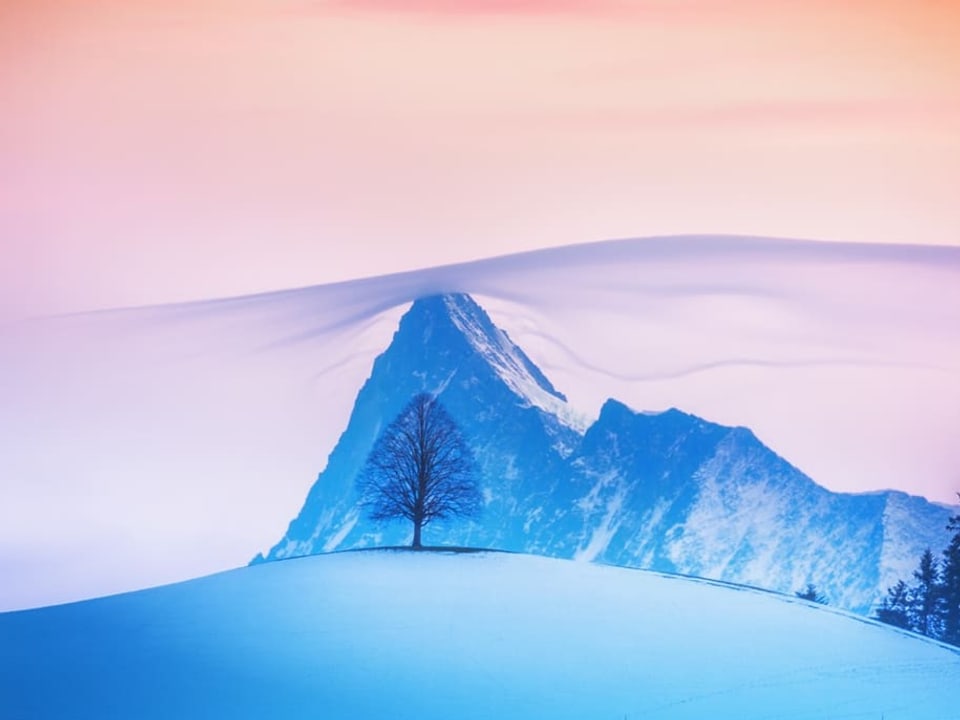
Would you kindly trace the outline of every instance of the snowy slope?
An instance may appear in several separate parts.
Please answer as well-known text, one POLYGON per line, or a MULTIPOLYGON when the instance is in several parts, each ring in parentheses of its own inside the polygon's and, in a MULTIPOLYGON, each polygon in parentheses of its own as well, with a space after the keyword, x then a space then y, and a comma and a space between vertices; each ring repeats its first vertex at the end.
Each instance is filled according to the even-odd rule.
POLYGON ((241 565, 276 542, 335 446, 374 359, 389 343, 401 315, 415 297, 455 291, 469 292, 577 408, 594 417, 610 396, 640 411, 676 407, 727 426, 749 426, 763 442, 832 491, 867 491, 890 487, 953 503, 960 449, 954 435, 960 421, 960 250, 954 248, 853 245, 754 238, 697 236, 628 240, 561 248, 395 275, 230 299, 61 317, 0 326, 0 594, 0 608, 27 607, 155 585, 241 565))
POLYGON ((0 615, 0 705, 9 719, 191 719, 294 718, 422 720, 634 719, 827 720, 951 720, 957 717, 954 689, 960 677, 960 655, 945 646, 795 599, 639 571, 508 554, 453 555, 369 550, 270 563, 172 586, 64 606, 0 615))

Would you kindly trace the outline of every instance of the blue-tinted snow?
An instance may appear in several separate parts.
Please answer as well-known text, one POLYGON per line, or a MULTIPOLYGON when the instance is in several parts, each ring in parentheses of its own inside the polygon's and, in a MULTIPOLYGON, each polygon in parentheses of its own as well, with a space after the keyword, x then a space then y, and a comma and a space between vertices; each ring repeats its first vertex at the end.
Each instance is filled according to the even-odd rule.
POLYGON ((327 720, 526 720, 641 719, 645 718, 749 720, 951 720, 957 717, 955 689, 960 678, 960 654, 936 643, 791 598, 618 568, 508 554, 465 555, 372 551, 328 555, 261 565, 181 584, 60 607, 0 615, 0 709, 9 720, 161 719, 323 718, 327 720))

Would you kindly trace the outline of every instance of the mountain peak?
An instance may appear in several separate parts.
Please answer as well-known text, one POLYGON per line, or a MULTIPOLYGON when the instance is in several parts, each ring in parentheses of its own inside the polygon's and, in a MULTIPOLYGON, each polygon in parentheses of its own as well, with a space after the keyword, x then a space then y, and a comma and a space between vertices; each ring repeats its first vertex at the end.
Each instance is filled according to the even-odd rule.
POLYGON ((716 425, 696 416, 673 407, 660 411, 637 411, 615 398, 609 398, 602 404, 597 424, 603 426, 620 423, 629 423, 640 422, 648 425, 653 422, 661 425, 682 426, 692 424, 699 424, 716 425))
POLYGON ((906 574, 924 547, 943 548, 949 508, 895 499, 830 494, 758 440, 748 429, 719 425, 673 408, 660 412, 638 412, 610 398, 589 430, 535 365, 468 294, 426 296, 413 302, 359 393, 346 428, 295 519, 265 560, 336 550, 409 543, 409 527, 375 523, 364 517, 355 482, 381 432, 416 393, 429 392, 439 396, 471 445, 485 504, 480 520, 432 528, 451 545, 493 547, 645 567, 789 591, 814 580, 837 606, 867 612, 888 585, 906 574))
POLYGON ((527 404, 556 416, 560 422, 582 433, 590 422, 568 405, 566 396, 557 390, 541 371, 509 337, 507 333, 495 325, 485 311, 469 294, 451 293, 418 298, 401 320, 398 336, 402 334, 410 335, 425 343, 429 342, 437 335, 453 330, 464 339, 472 351, 484 359, 503 382, 527 404))
POLYGON ((565 399, 530 360, 467 294, 427 296, 416 300, 405 313, 388 347, 376 359, 370 376, 360 390, 346 428, 284 537, 263 559, 275 559, 343 548, 407 543, 405 526, 378 527, 363 520, 355 481, 379 435, 415 394, 427 392, 439 397, 469 442, 484 480, 484 500, 488 526, 466 524, 457 542, 470 545, 471 533, 479 534, 485 546, 522 547, 524 522, 510 517, 517 506, 513 498, 530 498, 520 503, 531 513, 539 507, 537 480, 545 471, 555 478, 564 469, 563 458, 579 443, 587 423, 570 409, 565 399))

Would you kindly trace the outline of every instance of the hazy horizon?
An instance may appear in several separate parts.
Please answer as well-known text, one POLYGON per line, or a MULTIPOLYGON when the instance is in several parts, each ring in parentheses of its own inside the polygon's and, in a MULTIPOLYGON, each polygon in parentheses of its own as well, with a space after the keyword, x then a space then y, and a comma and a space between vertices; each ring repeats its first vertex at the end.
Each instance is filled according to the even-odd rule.
POLYGON ((52 601, 170 582, 242 564, 275 541, 297 511, 346 423, 354 399, 410 301, 423 294, 470 292, 574 406, 591 415, 611 396, 638 410, 681 409, 720 424, 748 426, 767 445, 822 485, 834 491, 860 492, 891 488, 953 503, 959 453, 952 432, 960 423, 960 344, 960 249, 831 244, 728 238, 649 239, 558 248, 389 276, 231 299, 80 315, 0 327, 0 426, 4 445, 0 465, 8 500, 0 509, 0 559, 14 596, 52 601))

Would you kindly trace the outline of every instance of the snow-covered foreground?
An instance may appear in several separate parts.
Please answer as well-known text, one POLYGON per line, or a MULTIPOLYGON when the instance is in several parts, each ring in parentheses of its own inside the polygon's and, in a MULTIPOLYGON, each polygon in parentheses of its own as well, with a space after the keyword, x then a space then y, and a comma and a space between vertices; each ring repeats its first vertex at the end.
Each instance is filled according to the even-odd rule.
POLYGON ((956 720, 955 688, 960 677, 960 654, 943 646, 819 606, 758 591, 626 569, 502 553, 459 554, 364 551, 313 557, 255 566, 180 584, 74 604, 0 615, 0 704, 4 718, 293 718, 419 720, 540 718, 565 719, 717 718, 799 720, 854 718, 894 720, 956 720))

